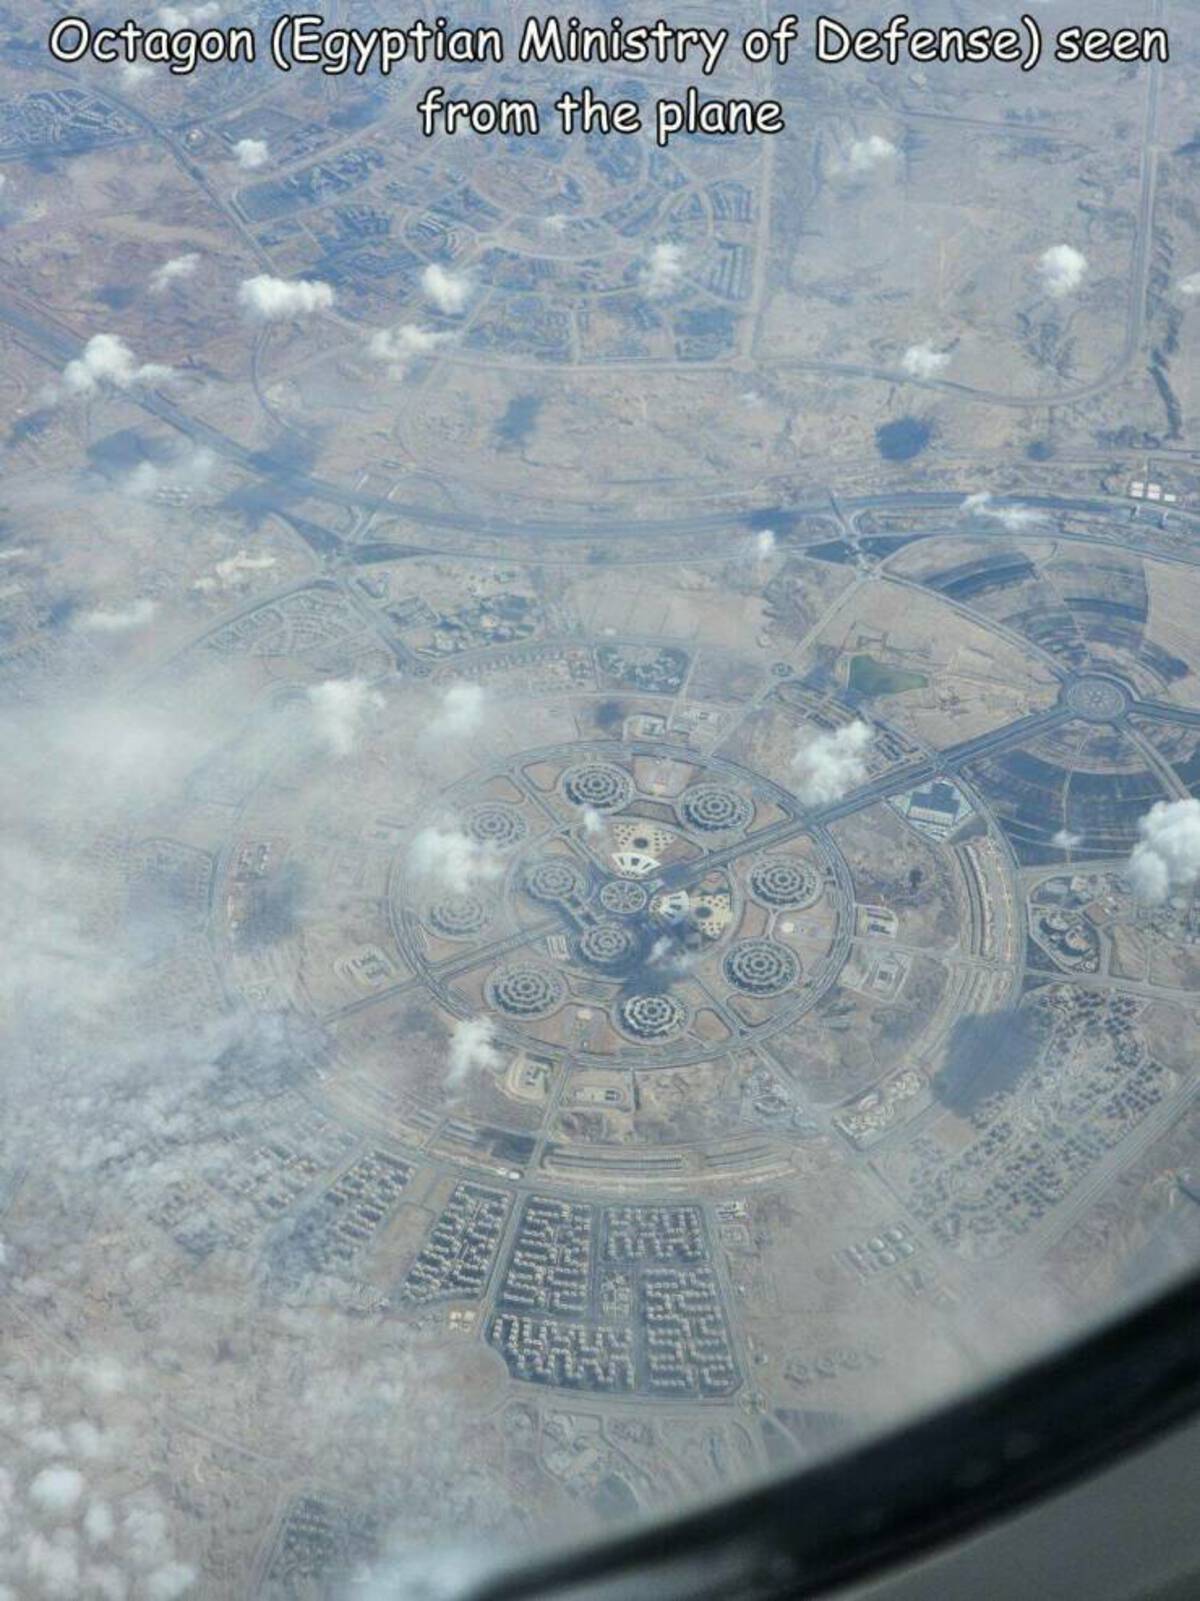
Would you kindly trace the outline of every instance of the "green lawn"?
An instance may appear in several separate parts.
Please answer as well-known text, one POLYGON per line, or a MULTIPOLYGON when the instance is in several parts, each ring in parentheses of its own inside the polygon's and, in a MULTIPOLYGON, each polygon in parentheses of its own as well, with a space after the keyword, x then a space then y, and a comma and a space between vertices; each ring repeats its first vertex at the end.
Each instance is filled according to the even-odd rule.
POLYGON ((851 659, 849 678, 849 689, 867 695, 893 694, 925 687, 929 680, 923 674, 886 665, 867 655, 858 655, 851 659))

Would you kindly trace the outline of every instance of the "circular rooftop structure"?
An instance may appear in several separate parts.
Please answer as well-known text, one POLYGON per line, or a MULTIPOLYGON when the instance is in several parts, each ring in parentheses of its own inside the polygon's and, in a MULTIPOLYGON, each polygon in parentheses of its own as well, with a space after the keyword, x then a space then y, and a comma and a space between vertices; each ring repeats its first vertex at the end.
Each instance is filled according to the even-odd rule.
POLYGON ((397 874, 394 926, 409 965, 440 999, 464 1018, 489 1013, 500 1037, 537 1055, 593 1068, 612 1060, 650 1068, 707 1060, 747 1040, 784 1029, 832 983, 848 951, 852 918, 847 873, 832 842, 792 815, 789 791, 745 766, 666 745, 632 754, 607 742, 580 741, 516 755, 502 772, 479 772, 439 799, 441 826, 450 813, 474 843, 488 848, 486 884, 411 902, 405 874, 397 874), (754 851, 755 833, 771 829, 770 854, 754 851), (787 915, 801 908, 812 914, 800 928, 787 915), (603 814, 603 825, 579 818, 583 809, 603 814))
POLYGON ((1132 698, 1129 690, 1119 679, 1102 674, 1084 674, 1069 680, 1063 695, 1064 704, 1079 717, 1086 721, 1100 724, 1118 721, 1125 715, 1132 698))

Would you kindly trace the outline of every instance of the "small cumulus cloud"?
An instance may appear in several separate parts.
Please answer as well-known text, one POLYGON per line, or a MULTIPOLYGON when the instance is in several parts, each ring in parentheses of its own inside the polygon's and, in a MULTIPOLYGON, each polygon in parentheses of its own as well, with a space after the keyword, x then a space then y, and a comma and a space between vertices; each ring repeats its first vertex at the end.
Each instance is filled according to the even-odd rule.
POLYGON ((1088 268, 1088 261, 1081 251, 1067 244, 1059 244, 1046 250, 1039 259, 1039 272, 1046 290, 1052 297, 1061 298, 1080 288, 1088 268))
POLYGON ((110 1397, 121 1393, 127 1387, 127 1373, 117 1360, 109 1355, 100 1355, 77 1362, 75 1370, 81 1382, 91 1395, 97 1397, 110 1397))
POLYGON ((895 144, 884 136, 873 134, 863 139, 856 140, 850 145, 846 159, 846 165, 849 172, 859 175, 866 174, 895 159, 899 153, 895 144))
POLYGON ((349 755, 355 748, 365 720, 371 711, 382 710, 385 704, 382 694, 360 678, 328 680, 308 688, 307 695, 312 708, 314 732, 318 741, 336 756, 349 755))
POLYGON ((1138 823, 1139 841, 1132 851, 1127 868, 1127 876, 1137 898, 1151 905, 1163 903, 1174 890, 1191 887, 1200 875, 1200 800, 1191 797, 1171 802, 1158 801, 1138 823))
POLYGON ((74 1533, 69 1530, 58 1530, 50 1537, 34 1532, 26 1543, 24 1560, 27 1575, 37 1587, 33 1593, 47 1597, 51 1601, 71 1601, 79 1594, 80 1574, 76 1555, 74 1533))
POLYGON ((643 288, 646 295, 652 298, 663 297, 673 292, 681 280, 684 266, 684 248, 676 243, 663 241, 653 245, 643 273, 643 288))
POLYGON ((375 330, 368 338, 368 351, 373 358, 388 365, 393 377, 403 377, 413 362, 431 353, 451 336, 447 333, 426 329, 414 323, 405 323, 390 329, 375 330))
POLYGON ((158 23, 167 30, 173 32, 188 28, 203 27, 214 23, 221 13, 221 7, 217 0, 202 0, 202 3, 195 5, 180 5, 166 4, 158 8, 156 15, 158 23))
POLYGON ((44 1469, 36 1475, 29 1487, 29 1499, 34 1506, 51 1516, 70 1512, 77 1504, 84 1492, 85 1482, 83 1475, 76 1470, 66 1466, 56 1465, 44 1469))
POLYGON ((494 1581, 499 1573, 495 1551, 463 1548, 461 1541, 452 1546, 421 1547, 415 1541, 411 1549, 391 1551, 380 1564, 363 1572, 361 1601, 431 1601, 458 1601, 474 1592, 487 1581, 494 1581))
POLYGON ((270 159, 269 147, 266 140, 247 137, 236 141, 233 147, 233 153, 239 168, 248 171, 258 170, 266 166, 270 159))
POLYGON ((696 953, 690 951, 677 935, 666 933, 659 936, 652 944, 645 958, 644 966, 660 970, 666 970, 675 975, 685 975, 696 965, 696 953))
POLYGON ((937 376, 946 369, 952 359, 949 353, 937 350, 927 344, 919 344, 910 347, 905 351, 902 360, 903 371, 912 378, 928 380, 937 376))
POLYGON ((503 1064, 503 1058, 495 1043, 495 1029, 492 1020, 485 1015, 456 1021, 452 1031, 450 1045, 450 1067, 446 1085, 451 1088, 459 1088, 474 1074, 498 1069, 503 1064))
POLYGON ((140 499, 149 499, 160 493, 201 488, 209 481, 216 467, 216 456, 206 447, 189 445, 180 450, 170 459, 161 463, 147 460, 139 463, 120 484, 121 492, 140 499))
POLYGON ((152 599, 143 598, 133 601, 128 607, 112 609, 98 608, 82 612, 73 619, 73 626, 84 632, 114 634, 129 632, 145 626, 155 615, 157 604, 152 599))
POLYGON ((447 316, 458 316, 465 309, 470 293, 470 282, 464 274, 451 271, 436 263, 431 263, 423 271, 420 282, 423 293, 436 310, 447 316))
POLYGON ((279 321, 307 316, 329 309, 334 303, 334 291, 330 285, 320 280, 284 279, 268 274, 259 274, 242 281, 237 294, 238 305, 251 317, 261 321, 279 321))
POLYGON ((276 566, 276 557, 269 555, 256 555, 243 549, 216 563, 211 574, 205 574, 193 583, 192 588, 201 593, 216 593, 246 588, 254 574, 268 570, 276 566))
POLYGON ((146 1601, 177 1601, 193 1588, 197 1577, 196 1571, 191 1565, 173 1560, 152 1571, 144 1581, 146 1601))
POLYGON ((1180 279, 1178 285, 1179 292, 1186 297, 1195 297, 1200 296, 1200 271, 1196 271, 1180 279))
POLYGON ((199 266, 200 255, 191 251, 168 259, 150 277, 150 288, 153 293, 160 294, 164 292, 172 285, 192 277, 199 266))
POLYGON ((959 509, 966 515, 975 518, 986 518, 996 521, 1011 531, 1019 531, 1046 522, 1045 513, 1038 509, 1014 503, 997 502, 989 492, 976 492, 965 497, 959 509))
POLYGON ((606 831, 606 821, 602 813, 590 806, 584 806, 580 814, 581 821, 586 837, 593 838, 603 836, 606 831))
POLYGON ((1076 849, 1083 841, 1083 836, 1062 828, 1057 831, 1052 838, 1051 844, 1060 850, 1069 851, 1076 849))
POLYGON ((779 547, 778 537, 774 529, 764 528, 739 539, 735 549, 735 558, 739 563, 760 567, 775 555, 779 547))
POLYGON ((76 1419, 67 1424, 64 1432, 69 1450, 75 1455, 87 1459, 95 1459, 107 1454, 107 1444, 101 1432, 96 1426, 86 1419, 76 1419))
POLYGON ((113 1513, 109 1505, 103 1501, 95 1500, 89 1504, 85 1514, 83 1524, 84 1534, 90 1543, 99 1545, 108 1543, 113 1537, 115 1530, 115 1521, 113 1513))
POLYGON ((871 727, 860 719, 832 731, 811 733, 804 741, 792 760, 796 793, 805 805, 824 805, 835 801, 866 779, 866 753, 874 736, 871 727))
POLYGON ((153 69, 147 64, 143 62, 127 62, 122 66, 121 75, 121 83, 123 88, 131 91, 136 89, 153 76, 153 69))
POLYGON ((426 737, 438 740, 466 737, 480 731, 486 720, 486 693, 480 685, 471 683, 457 683, 447 687, 426 729, 426 737))
POLYGON ((503 873, 503 857, 492 841, 478 842, 459 829, 431 826, 420 831, 411 842, 407 856, 407 868, 413 879, 456 894, 466 894, 480 884, 495 881, 503 873))
POLYGON ((147 1569, 165 1564, 172 1558, 167 1521, 162 1512, 153 1506, 133 1506, 126 1514, 122 1522, 122 1536, 134 1565, 147 1569))
POLYGON ((126 390, 138 384, 157 382, 171 376, 171 367, 157 364, 139 364, 130 348, 120 336, 102 333, 90 337, 80 357, 67 363, 62 374, 62 383, 70 394, 88 395, 105 386, 126 390))

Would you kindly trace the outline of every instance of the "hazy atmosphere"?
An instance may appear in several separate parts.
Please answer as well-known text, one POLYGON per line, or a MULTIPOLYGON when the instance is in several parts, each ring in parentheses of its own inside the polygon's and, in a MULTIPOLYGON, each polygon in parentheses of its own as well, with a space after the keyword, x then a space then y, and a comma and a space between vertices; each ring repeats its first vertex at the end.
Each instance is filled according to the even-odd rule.
MULTIPOLYGON (((255 60, 54 59, 55 9, 0 4, 0 1601, 335 1601, 456 1595, 499 1561, 679 1510, 837 1451, 1142 1299, 1200 1256, 1200 218, 1196 0, 1092 0, 1088 27, 1167 29, 1170 59, 1055 60, 1061 4, 1040 6, 1047 50, 1033 71, 999 60, 814 60, 808 13, 784 62, 738 45, 779 16, 729 4, 681 4, 658 48, 600 3, 536 13, 606 31, 611 59, 517 59, 528 8, 486 0, 447 22, 501 35, 503 59, 438 52, 436 16, 343 0, 328 26, 410 30, 388 70, 271 61, 272 10, 201 0, 137 17, 165 38, 250 29, 255 60), (562 132, 554 102, 582 91, 644 109, 640 132, 562 132), (445 129, 439 107, 509 98, 536 106, 539 131, 445 129), (735 125, 695 130, 690 86, 735 125)), ((1020 30, 1018 18, 947 0, 910 23, 1020 30)), ((846 28, 884 27, 888 15, 846 0, 846 28)), ((129 13, 100 0, 88 27, 117 29, 129 13)))

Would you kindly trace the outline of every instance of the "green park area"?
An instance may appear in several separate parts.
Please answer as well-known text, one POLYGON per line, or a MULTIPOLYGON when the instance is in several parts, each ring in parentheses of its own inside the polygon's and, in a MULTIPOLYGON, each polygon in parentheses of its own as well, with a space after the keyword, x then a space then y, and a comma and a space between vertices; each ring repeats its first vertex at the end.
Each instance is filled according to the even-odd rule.
POLYGON ((853 691, 870 696, 901 693, 906 691, 926 687, 928 678, 921 673, 885 664, 868 655, 858 655, 851 659, 848 688, 853 691))

